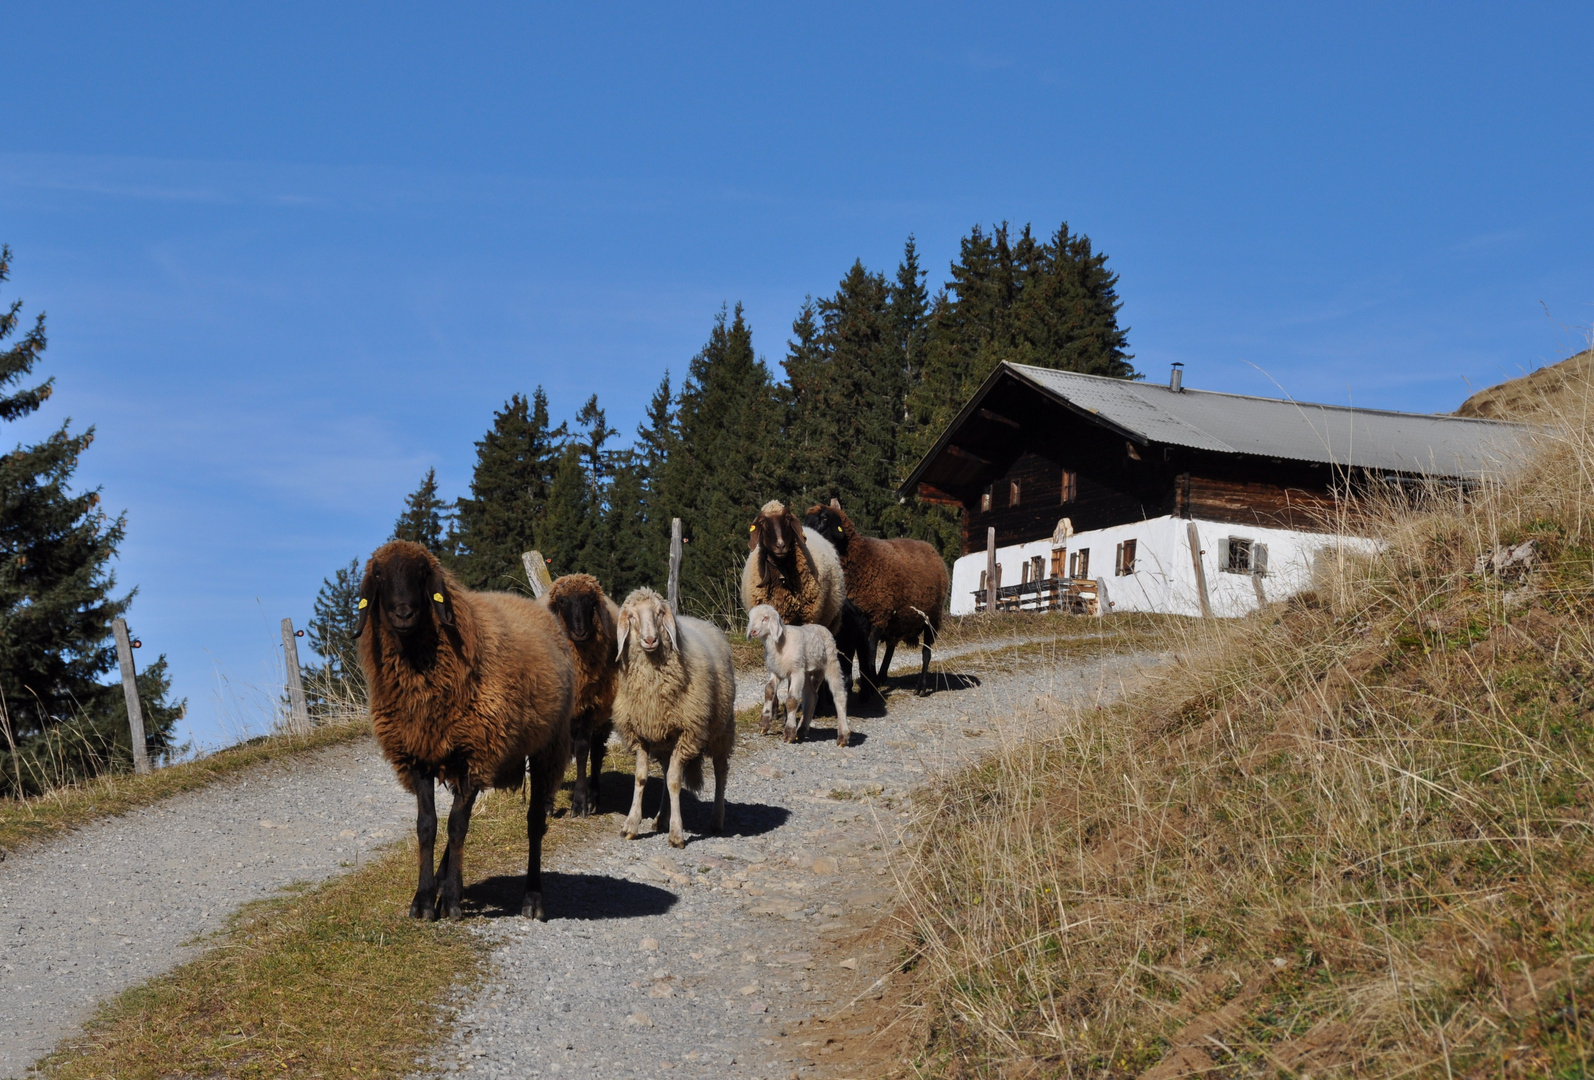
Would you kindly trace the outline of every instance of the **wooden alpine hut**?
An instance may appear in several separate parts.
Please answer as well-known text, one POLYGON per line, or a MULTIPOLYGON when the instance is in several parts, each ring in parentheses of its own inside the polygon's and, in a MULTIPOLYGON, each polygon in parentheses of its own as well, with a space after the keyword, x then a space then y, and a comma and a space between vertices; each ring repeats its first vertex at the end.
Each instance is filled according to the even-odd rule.
POLYGON ((986 609, 993 584, 998 608, 1029 610, 1141 611, 1235 617, 1308 587, 1315 560, 1334 549, 1371 550, 1375 541, 1358 534, 1344 495, 1377 486, 1473 485, 1507 468, 1522 452, 1523 427, 1503 421, 1353 408, 1189 389, 1177 364, 1167 385, 1000 363, 905 480, 898 494, 962 507, 962 553, 953 566, 951 612, 963 614, 986 609))

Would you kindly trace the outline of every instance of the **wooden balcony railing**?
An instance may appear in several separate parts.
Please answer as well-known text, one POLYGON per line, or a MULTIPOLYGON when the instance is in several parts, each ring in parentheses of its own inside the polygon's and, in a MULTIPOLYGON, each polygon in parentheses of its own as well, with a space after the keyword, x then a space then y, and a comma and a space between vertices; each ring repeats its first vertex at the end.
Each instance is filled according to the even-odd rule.
MULTIPOLYGON (((1082 578, 1049 577, 1015 585, 999 586, 997 590, 997 609, 1001 611, 1037 611, 1064 610, 1079 614, 1098 614, 1098 584, 1094 579, 1082 578)), ((984 612, 987 608, 987 589, 974 590, 975 612, 984 612)))

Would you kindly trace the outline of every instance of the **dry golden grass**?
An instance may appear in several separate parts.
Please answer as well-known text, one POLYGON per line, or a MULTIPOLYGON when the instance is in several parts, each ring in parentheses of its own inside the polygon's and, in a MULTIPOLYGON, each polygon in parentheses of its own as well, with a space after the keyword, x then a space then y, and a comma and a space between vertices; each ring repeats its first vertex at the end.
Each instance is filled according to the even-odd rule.
POLYGON ((949 1076, 1584 1076, 1594 1037, 1585 1004, 1594 992, 1594 504, 1594 395, 1562 394, 1530 468, 1465 500, 1435 492, 1420 509, 1371 508, 1386 549, 1327 568, 1316 594, 1247 619, 1170 631, 1165 643, 1177 660, 1129 700, 1054 712, 1044 735, 1019 742, 923 793, 900 871, 922 1074, 949 1076), (1476 555, 1526 538, 1536 541, 1540 564, 1519 581, 1473 572, 1476 555))
POLYGON ((114 816, 220 780, 267 761, 288 755, 310 752, 369 735, 369 721, 362 717, 326 723, 305 734, 278 734, 263 736, 195 759, 159 769, 142 776, 129 773, 111 773, 25 800, 0 799, 0 851, 16 851, 99 818, 114 816))

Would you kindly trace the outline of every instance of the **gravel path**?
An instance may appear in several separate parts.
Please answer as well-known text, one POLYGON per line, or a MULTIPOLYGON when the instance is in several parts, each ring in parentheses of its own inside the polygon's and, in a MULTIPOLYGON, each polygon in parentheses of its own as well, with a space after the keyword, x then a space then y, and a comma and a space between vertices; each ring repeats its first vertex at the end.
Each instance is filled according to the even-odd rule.
POLYGON ((0 863, 0 1077, 19 1076, 63 1037, 77 1030, 99 1002, 200 954, 195 938, 218 929, 241 904, 271 895, 290 883, 325 879, 413 828, 413 798, 402 790, 372 741, 362 740, 282 763, 265 764, 225 782, 82 828, 48 845, 0 863))
MULTIPOLYGON (((966 665, 977 679, 919 700, 900 690, 890 698, 889 716, 856 718, 851 748, 835 747, 833 720, 799 746, 750 735, 732 762, 725 837, 703 835, 710 805, 687 803, 688 848, 680 853, 651 832, 630 843, 618 838, 620 813, 608 815, 609 837, 559 852, 545 871, 546 925, 495 915, 517 895, 518 881, 481 883, 472 890, 480 932, 494 941, 493 976, 476 996, 455 1006, 454 1035, 431 1062, 444 1071, 487 1077, 798 1076, 823 1063, 837 1042, 873 1031, 820 1024, 863 995, 879 996, 885 963, 874 928, 893 901, 889 857, 900 844, 910 791, 932 774, 970 760, 1002 739, 1018 736, 1042 696, 1113 695, 1148 659, 1117 657, 1082 665, 966 665)), ((616 810, 630 792, 612 772, 606 777, 605 806, 616 810)), ((660 783, 652 782, 646 808, 656 807, 660 783)))

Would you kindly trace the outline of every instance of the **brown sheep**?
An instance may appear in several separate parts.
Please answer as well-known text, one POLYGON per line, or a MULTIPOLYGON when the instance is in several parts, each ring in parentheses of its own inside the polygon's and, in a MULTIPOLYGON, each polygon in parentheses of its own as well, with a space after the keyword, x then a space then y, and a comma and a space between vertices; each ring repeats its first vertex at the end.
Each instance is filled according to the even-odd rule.
POLYGON ((742 600, 748 612, 761 603, 774 607, 785 623, 793 625, 813 624, 824 626, 834 634, 838 631, 846 592, 843 569, 830 542, 812 530, 805 530, 794 514, 778 501, 767 502, 748 529, 749 556, 744 564, 741 586, 742 600))
POLYGON ((547 795, 561 781, 568 758, 574 675, 570 643, 546 605, 509 594, 465 591, 431 553, 418 544, 395 540, 378 549, 366 564, 354 633, 369 692, 373 731, 403 786, 416 795, 420 879, 409 913, 414 918, 461 917, 463 851, 473 804, 485 788, 518 788, 530 773, 530 796, 527 813, 528 867, 522 915, 543 920, 540 869, 547 795), (434 784, 440 777, 453 792, 445 854, 434 875, 432 864, 437 825, 434 784))
POLYGON ((614 728, 612 715, 619 670, 616 654, 618 607, 603 591, 597 579, 585 574, 570 574, 555 580, 545 602, 558 618, 572 644, 576 684, 570 735, 576 764, 575 786, 572 798, 572 815, 585 816, 598 812, 601 800, 601 772, 608 739, 614 728), (587 776, 590 758, 590 788, 587 776))
POLYGON ((928 668, 949 591, 949 577, 944 560, 931 544, 906 538, 885 540, 860 536, 836 498, 827 506, 812 506, 805 518, 806 524, 833 545, 844 568, 848 599, 868 617, 871 627, 866 649, 871 661, 880 640, 886 641, 886 651, 878 670, 882 684, 887 677, 895 646, 899 639, 915 645, 923 635, 922 662, 917 691, 920 696, 928 693, 928 668))

